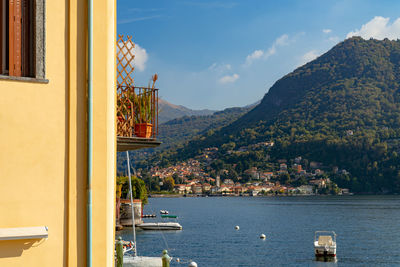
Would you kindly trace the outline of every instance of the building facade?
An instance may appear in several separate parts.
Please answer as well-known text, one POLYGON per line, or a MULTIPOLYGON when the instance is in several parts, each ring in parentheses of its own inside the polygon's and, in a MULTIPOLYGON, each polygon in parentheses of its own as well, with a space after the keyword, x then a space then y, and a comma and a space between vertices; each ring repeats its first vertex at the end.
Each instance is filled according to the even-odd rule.
MULTIPOLYGON (((0 214, 0 266, 86 266, 87 254, 87 178, 87 112, 88 46, 87 42, 88 28, 88 1, 68 0, 46 0, 29 1, 37 6, 31 7, 21 0, 9 0, 1 6, 1 26, 0 88, 2 95, 0 99, 0 214), (40 227, 48 228, 48 238, 29 238, 29 227, 40 227), (22 235, 13 241, 11 234, 16 228, 22 235), (10 21, 11 15, 16 17, 17 25, 10 21)), ((116 32, 116 0, 95 0, 93 8, 93 162, 92 199, 92 266, 113 266, 114 256, 116 145, 116 122, 115 118, 116 102, 115 48, 116 32)))

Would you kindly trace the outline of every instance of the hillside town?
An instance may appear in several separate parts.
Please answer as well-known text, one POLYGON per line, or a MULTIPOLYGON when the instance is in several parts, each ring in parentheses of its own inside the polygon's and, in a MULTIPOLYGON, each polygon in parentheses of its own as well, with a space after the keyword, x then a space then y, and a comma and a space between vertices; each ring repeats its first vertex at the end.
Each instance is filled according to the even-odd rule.
MULTIPOLYGON (((337 166, 329 171, 322 163, 313 161, 309 162, 300 156, 293 159, 280 159, 263 168, 251 167, 243 172, 246 177, 230 177, 230 171, 226 169, 221 169, 216 173, 211 164, 217 159, 218 148, 214 147, 210 147, 205 149, 201 154, 184 162, 165 168, 154 167, 150 169, 150 176, 159 180, 161 184, 172 177, 174 181, 172 192, 177 194, 186 195, 190 194, 199 195, 225 195, 248 196, 273 195, 303 195, 326 194, 350 194, 349 190, 344 188, 339 188, 329 177, 328 173, 343 174, 348 174, 347 170, 340 170, 337 166)), ((274 145, 274 142, 258 143, 248 147, 241 147, 236 151, 228 151, 225 153, 241 153, 253 148, 261 146, 270 147, 274 145)))

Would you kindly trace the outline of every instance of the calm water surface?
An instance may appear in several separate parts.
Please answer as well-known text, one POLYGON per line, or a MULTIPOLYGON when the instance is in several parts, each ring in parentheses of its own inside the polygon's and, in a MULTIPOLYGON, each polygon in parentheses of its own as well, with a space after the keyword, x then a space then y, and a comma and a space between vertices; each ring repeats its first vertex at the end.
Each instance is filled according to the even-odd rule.
MULTIPOLYGON (((170 214, 178 215, 184 230, 171 232, 137 231, 138 254, 146 256, 159 256, 162 250, 168 247, 171 256, 185 260, 193 259, 200 266, 400 266, 400 196, 344 196, 336 197, 327 197, 220 197, 198 198, 151 198, 143 213, 158 213, 162 209, 169 210, 170 214), (313 239, 315 230, 334 230, 337 235, 337 263, 315 261, 313 250, 313 239), (265 241, 258 238, 262 232, 268 237, 265 241), (235 225, 241 226, 239 232, 234 229, 235 225)), ((171 266, 186 266, 189 264, 172 262, 171 266)), ((121 234, 127 239, 130 232, 124 230, 121 234)), ((156 222, 161 218, 146 220, 156 222)))

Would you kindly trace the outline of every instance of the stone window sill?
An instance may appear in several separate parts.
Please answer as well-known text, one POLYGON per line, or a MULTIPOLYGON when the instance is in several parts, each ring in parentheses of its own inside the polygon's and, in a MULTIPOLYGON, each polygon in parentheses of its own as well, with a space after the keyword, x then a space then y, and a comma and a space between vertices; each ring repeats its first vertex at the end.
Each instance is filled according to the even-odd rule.
POLYGON ((48 228, 45 226, 41 226, 39 227, 30 227, 8 228, 0 228, 0 240, 12 240, 31 239, 37 239, 48 238, 48 228))
POLYGON ((45 79, 38 78, 26 77, 17 77, 4 75, 0 75, 0 80, 20 81, 23 82, 39 83, 48 84, 49 82, 49 80, 45 79))

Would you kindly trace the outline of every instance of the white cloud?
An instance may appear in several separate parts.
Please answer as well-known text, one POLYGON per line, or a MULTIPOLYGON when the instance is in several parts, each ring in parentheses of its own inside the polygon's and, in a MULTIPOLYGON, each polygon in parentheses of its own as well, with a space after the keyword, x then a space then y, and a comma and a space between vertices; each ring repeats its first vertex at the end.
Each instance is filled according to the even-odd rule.
POLYGON ((260 58, 264 55, 264 51, 260 50, 255 50, 255 51, 246 57, 246 63, 244 64, 249 65, 253 62, 253 61, 260 58))
POLYGON ((379 16, 375 16, 372 20, 361 26, 361 29, 357 29, 353 31, 348 33, 346 37, 347 38, 354 36, 360 36, 365 39, 373 38, 378 39, 382 39, 386 38, 391 39, 400 39, 400 18, 397 18, 391 25, 389 21, 391 18, 386 18, 379 16))
MULTIPOLYGON (((148 59, 148 55, 146 50, 138 45, 139 44, 134 44, 134 45, 133 49, 131 43, 128 42, 127 46, 128 47, 123 49, 123 52, 126 53, 126 49, 129 49, 134 57, 132 63, 136 70, 140 71, 144 71, 146 67, 146 64, 148 59)), ((128 53, 126 57, 126 59, 121 57, 120 59, 123 59, 123 63, 126 64, 126 60, 130 60, 131 58, 130 54, 128 53)), ((119 50, 118 46, 116 50, 119 50)), ((119 45, 122 46, 121 42, 119 45)))
POLYGON ((218 80, 220 84, 234 83, 239 77, 239 75, 235 73, 236 74, 231 75, 227 75, 222 77, 218 80))
POLYGON ((146 67, 146 64, 148 59, 148 55, 145 49, 141 47, 137 44, 135 44, 135 46, 133 50, 135 57, 133 61, 133 63, 135 67, 138 71, 144 71, 146 67))
POLYGON ((243 65, 248 66, 249 66, 255 61, 259 59, 263 59, 265 60, 271 56, 276 53, 276 51, 277 47, 287 45, 289 42, 289 37, 287 34, 283 34, 283 35, 279 37, 273 42, 272 46, 265 51, 261 50, 256 50, 254 51, 246 57, 245 64, 243 65))
POLYGON ((229 64, 223 64, 213 63, 212 65, 208 67, 208 70, 214 71, 220 73, 227 71, 232 69, 232 66, 229 64))
POLYGON ((289 38, 287 34, 283 34, 283 35, 277 38, 275 42, 275 46, 280 46, 287 45, 288 43, 288 38, 289 38))
POLYGON ((139 17, 124 19, 118 21, 117 24, 128 24, 134 22, 142 21, 146 20, 150 20, 163 17, 160 15, 153 15, 151 16, 147 16, 139 17))
POLYGON ((319 56, 320 55, 316 50, 312 50, 304 54, 301 58, 301 63, 298 65, 303 65, 313 60, 319 56))
POLYGON ((323 33, 327 34, 332 32, 332 30, 330 29, 323 29, 323 31, 322 29, 323 33))

